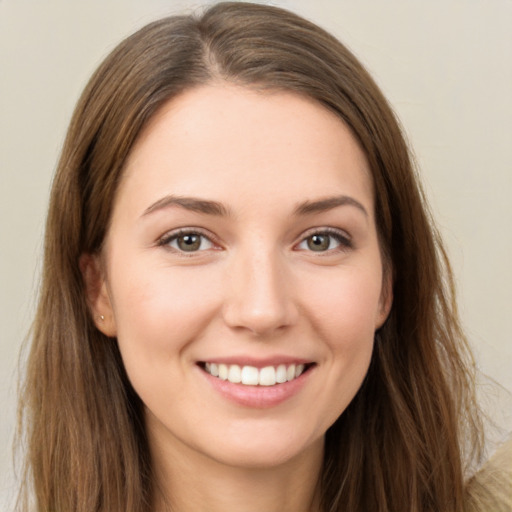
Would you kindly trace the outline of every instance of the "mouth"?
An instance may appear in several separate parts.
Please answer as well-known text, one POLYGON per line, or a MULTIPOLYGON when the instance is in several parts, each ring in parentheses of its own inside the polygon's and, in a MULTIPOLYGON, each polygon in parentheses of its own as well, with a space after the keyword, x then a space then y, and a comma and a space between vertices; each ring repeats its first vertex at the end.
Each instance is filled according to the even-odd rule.
POLYGON ((234 384, 240 384, 246 386, 264 386, 268 387, 282 384, 293 381, 311 369, 316 363, 281 364, 274 366, 266 366, 259 368, 254 366, 222 363, 206 362, 199 362, 199 367, 208 374, 221 380, 230 382, 234 384))

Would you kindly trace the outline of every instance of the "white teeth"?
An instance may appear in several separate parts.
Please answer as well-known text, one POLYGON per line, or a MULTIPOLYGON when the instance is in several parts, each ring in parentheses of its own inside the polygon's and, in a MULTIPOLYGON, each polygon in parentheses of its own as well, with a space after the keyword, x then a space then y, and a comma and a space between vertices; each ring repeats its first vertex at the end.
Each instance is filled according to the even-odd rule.
POLYGON ((244 366, 241 373, 242 381, 241 379, 242 384, 249 385, 258 385, 259 381, 259 372, 257 368, 250 366, 244 366))
POLYGON ((239 366, 237 365, 230 365, 228 372, 228 380, 233 383, 240 383, 241 381, 241 370, 239 366))
POLYGON ((224 364, 219 364, 218 368, 219 374, 219 378, 223 380, 227 380, 228 376, 228 366, 224 364))
POLYGON ((245 366, 210 363, 205 363, 204 367, 205 371, 215 377, 234 383, 253 386, 259 385, 262 386, 271 386, 293 380, 298 377, 304 372, 305 364, 291 364, 289 365, 281 364, 276 367, 272 366, 264 367, 260 369, 252 366, 245 366))
POLYGON ((275 374, 276 376, 276 382, 279 383, 283 383, 287 381, 287 371, 286 366, 283 364, 278 366, 275 374))
POLYGON ((260 373, 259 378, 259 384, 263 386, 271 386, 276 384, 276 375, 275 368, 271 366, 269 366, 261 369, 259 373, 260 373))
POLYGON ((213 363, 210 364, 210 369, 209 371, 212 376, 219 376, 219 369, 217 364, 213 363))

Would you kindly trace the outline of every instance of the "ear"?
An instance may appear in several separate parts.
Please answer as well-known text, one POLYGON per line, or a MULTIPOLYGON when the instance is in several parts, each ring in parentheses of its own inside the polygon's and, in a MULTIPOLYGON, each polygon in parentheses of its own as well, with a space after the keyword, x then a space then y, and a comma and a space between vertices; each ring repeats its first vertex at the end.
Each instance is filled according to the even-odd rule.
POLYGON ((117 336, 117 329, 107 283, 105 279, 101 261, 99 255, 86 254, 82 254, 79 259, 79 267, 82 274, 87 303, 96 327, 104 334, 109 337, 113 337, 117 336))
POLYGON ((375 330, 378 330, 384 324, 388 317, 390 313, 393 301, 393 272, 388 268, 384 270, 382 281, 382 287, 380 300, 379 309, 376 319, 375 330))

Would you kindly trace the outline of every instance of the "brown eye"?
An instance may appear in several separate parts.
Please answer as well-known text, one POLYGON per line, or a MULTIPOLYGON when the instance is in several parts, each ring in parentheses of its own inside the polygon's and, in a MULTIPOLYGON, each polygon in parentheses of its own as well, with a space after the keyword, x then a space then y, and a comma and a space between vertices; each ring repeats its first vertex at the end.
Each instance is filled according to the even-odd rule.
POLYGON ((178 248, 183 251, 190 252, 199 250, 201 243, 201 236, 196 234, 189 234, 185 235, 179 236, 176 240, 178 248))
POLYGON ((161 241, 160 245, 170 247, 176 251, 189 253, 202 251, 211 249, 214 245, 208 237, 200 233, 194 232, 183 232, 175 234, 166 237, 161 241))
POLYGON ((331 247, 332 236, 325 234, 316 234, 307 238, 307 246, 310 250, 318 252, 327 250, 331 247))
POLYGON ((325 252, 347 250, 353 247, 350 237, 344 232, 330 227, 327 231, 317 231, 302 239, 302 241, 298 244, 297 248, 306 251, 320 253, 325 252))

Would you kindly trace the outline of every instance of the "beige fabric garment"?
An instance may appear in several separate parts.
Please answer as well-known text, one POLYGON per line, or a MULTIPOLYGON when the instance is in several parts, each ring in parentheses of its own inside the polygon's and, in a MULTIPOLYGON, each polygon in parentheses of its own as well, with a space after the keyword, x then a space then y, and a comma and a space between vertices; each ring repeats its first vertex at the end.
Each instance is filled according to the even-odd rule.
POLYGON ((468 483, 466 499, 467 501, 466 512, 512 512, 512 438, 499 447, 499 448, 491 458, 471 479, 468 483))

